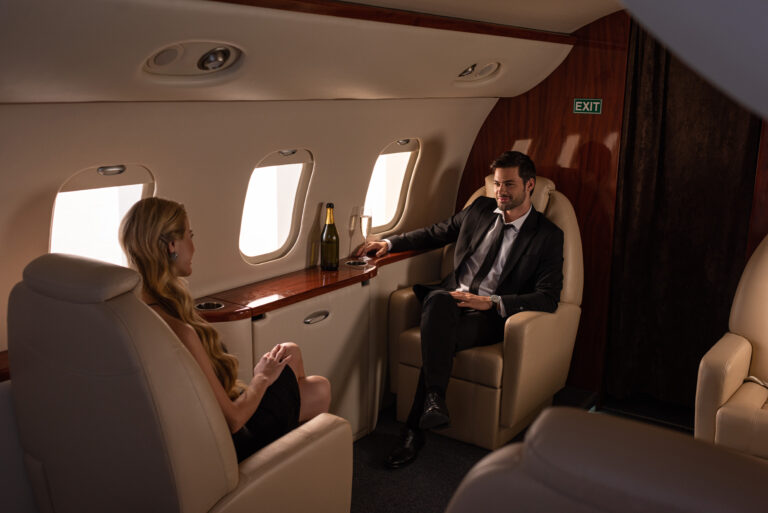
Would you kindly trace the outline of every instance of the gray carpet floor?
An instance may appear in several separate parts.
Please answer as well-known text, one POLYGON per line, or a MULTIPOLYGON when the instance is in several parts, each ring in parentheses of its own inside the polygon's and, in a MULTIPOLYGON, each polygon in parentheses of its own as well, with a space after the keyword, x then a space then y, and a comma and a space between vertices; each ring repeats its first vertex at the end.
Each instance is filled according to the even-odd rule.
POLYGON ((385 468, 383 462, 392 447, 396 445, 403 424, 394 420, 394 408, 381 411, 376 430, 354 443, 353 485, 351 513, 443 513, 452 495, 464 476, 476 462, 489 453, 487 450, 439 435, 437 430, 426 433, 426 442, 418 457, 411 465, 395 470, 385 468))
MULTIPOLYGON (((355 442, 353 450, 353 481, 351 513, 443 513, 456 489, 467 472, 490 451, 439 435, 439 430, 426 432, 426 444, 415 461, 411 465, 395 470, 386 469, 383 463, 386 456, 399 440, 399 434, 403 424, 396 421, 394 405, 380 411, 376 430, 355 442)), ((553 404, 588 409, 594 406, 596 394, 567 387, 555 395, 553 404)), ((523 441, 525 430, 509 442, 523 441)))

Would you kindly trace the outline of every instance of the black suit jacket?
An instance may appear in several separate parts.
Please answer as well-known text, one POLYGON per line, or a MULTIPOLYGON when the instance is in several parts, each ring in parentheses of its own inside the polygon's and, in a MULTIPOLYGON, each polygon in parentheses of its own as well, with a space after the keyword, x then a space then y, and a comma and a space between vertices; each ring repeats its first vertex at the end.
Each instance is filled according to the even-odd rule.
MULTIPOLYGON (((501 296, 507 316, 525 310, 554 312, 557 307, 563 282, 563 232, 543 215, 533 209, 522 226, 503 269, 495 294, 501 296)), ((498 217, 494 211, 497 206, 495 199, 480 196, 469 206, 443 222, 388 238, 392 244, 391 252, 396 252, 415 249, 435 249, 455 242, 454 269, 441 283, 441 287, 450 290, 457 289, 458 272, 465 261, 477 248, 498 217)))

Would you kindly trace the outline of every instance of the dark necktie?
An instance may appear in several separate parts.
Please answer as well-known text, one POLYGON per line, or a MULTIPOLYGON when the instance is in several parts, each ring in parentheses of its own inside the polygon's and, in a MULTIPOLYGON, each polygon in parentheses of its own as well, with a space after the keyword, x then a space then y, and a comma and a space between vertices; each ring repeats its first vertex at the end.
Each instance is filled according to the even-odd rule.
POLYGON ((478 294, 480 284, 485 278, 491 269, 498 255, 504 239, 504 235, 508 229, 514 229, 514 225, 510 224, 502 224, 502 228, 499 231, 478 271, 473 279, 469 288, 469 292, 473 294, 478 294))

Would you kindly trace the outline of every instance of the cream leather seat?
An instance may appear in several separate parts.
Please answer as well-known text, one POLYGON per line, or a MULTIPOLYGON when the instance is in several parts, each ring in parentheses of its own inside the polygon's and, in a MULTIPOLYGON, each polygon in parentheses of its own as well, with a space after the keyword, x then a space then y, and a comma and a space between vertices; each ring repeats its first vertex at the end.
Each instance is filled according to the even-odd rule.
MULTIPOLYGON (((583 265, 581 239, 575 213, 568 199, 556 190, 553 181, 543 177, 537 177, 533 198, 533 206, 564 231, 563 287, 558 308, 554 313, 527 311, 510 316, 506 321, 504 340, 496 344, 460 351, 455 356, 446 398, 451 417, 451 426, 439 430, 442 434, 490 449, 503 445, 529 424, 542 409, 551 403, 553 395, 565 385, 580 317, 583 282, 583 265)), ((397 419, 406 420, 416 388, 421 361, 419 320, 420 306, 411 288, 395 291, 390 298, 389 340, 390 376, 397 399, 397 419)), ((485 185, 468 200, 467 206, 480 195, 494 197, 493 174, 485 178, 485 185)), ((443 250, 442 276, 452 272, 453 244, 443 250)))
POLYGON ((347 421, 324 413, 261 450, 238 465, 228 427, 209 386, 197 364, 167 325, 133 293, 140 279, 133 270, 81 258, 49 253, 31 262, 10 295, 8 316, 9 348, 13 379, 11 389, 24 462, 39 512, 156 512, 349 511, 351 498, 352 438, 347 421))
POLYGON ((697 441, 685 434, 620 418, 568 408, 550 408, 541 414, 527 432, 523 443, 512 444, 495 451, 476 464, 465 477, 449 503, 446 513, 488 513, 539 512, 604 513, 608 512, 659 513, 721 513, 765 511, 764 485, 768 480, 768 466, 764 461, 697 441))
POLYGON ((739 282, 730 313, 729 330, 703 357, 699 367, 696 397, 695 426, 695 437, 764 458, 768 458, 768 389, 758 382, 768 383, 768 237, 760 244, 748 262, 739 282))

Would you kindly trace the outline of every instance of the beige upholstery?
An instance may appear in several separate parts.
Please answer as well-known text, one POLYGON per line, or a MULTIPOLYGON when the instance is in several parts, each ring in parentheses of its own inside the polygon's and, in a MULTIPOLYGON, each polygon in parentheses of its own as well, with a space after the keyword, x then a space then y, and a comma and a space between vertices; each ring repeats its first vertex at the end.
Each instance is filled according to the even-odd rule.
MULTIPOLYGON (((533 198, 534 207, 564 231, 564 281, 558 308, 554 313, 527 311, 510 316, 506 321, 504 341, 497 344, 460 351, 455 357, 446 399, 451 416, 451 425, 439 431, 443 434, 493 450, 505 443, 531 422, 540 411, 551 402, 553 395, 565 385, 580 317, 583 282, 583 266, 581 240, 574 210, 567 198, 556 190, 553 181, 543 177, 537 177, 533 198)), ((395 292, 390 296, 389 344, 391 382, 397 397, 397 416, 402 422, 407 416, 416 387, 421 361, 419 319, 420 306, 410 287, 395 292)), ((452 271, 453 244, 445 248, 443 258, 443 276, 452 271)), ((485 187, 478 190, 468 201, 467 206, 479 195, 493 196, 493 176, 488 175, 485 187)))
POLYGON ((658 513, 722 513, 763 511, 765 507, 764 485, 768 480, 768 465, 763 461, 694 440, 688 435, 624 419, 567 408, 552 408, 543 412, 526 433, 525 441, 499 449, 478 462, 461 482, 445 513, 491 513, 536 512, 603 513, 609 512, 658 513))
POLYGON ((228 428, 210 387, 196 363, 167 325, 134 294, 140 278, 133 270, 71 256, 50 253, 31 262, 10 295, 8 316, 9 350, 13 368, 12 396, 27 473, 39 512, 153 512, 348 511, 350 506, 352 455, 351 431, 346 420, 324 414, 296 429, 238 465, 228 428))
POLYGON ((768 237, 760 244, 750 259, 742 275, 733 301, 729 322, 729 330, 702 358, 699 368, 696 398, 695 437, 768 459, 768 388, 753 382, 744 382, 749 377, 755 377, 759 381, 768 382, 768 237))

